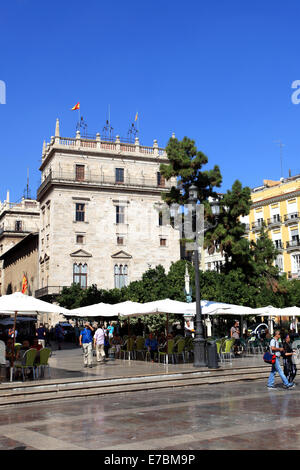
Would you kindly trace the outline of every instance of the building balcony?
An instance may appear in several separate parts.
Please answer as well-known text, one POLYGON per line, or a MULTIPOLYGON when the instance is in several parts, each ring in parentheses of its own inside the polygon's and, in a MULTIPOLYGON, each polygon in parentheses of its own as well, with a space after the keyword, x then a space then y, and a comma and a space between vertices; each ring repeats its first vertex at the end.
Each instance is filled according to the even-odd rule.
POLYGON ((284 221, 285 225, 287 225, 293 223, 298 223, 300 220, 300 213, 298 212, 293 212, 295 213, 285 214, 284 217, 284 221))
POLYGON ((287 252, 289 252, 295 250, 300 250, 300 239, 296 239, 298 240, 293 240, 286 242, 286 246, 287 252))
POLYGON ((279 226, 280 228, 282 221, 282 217, 279 215, 277 215, 267 219, 267 225, 269 229, 274 228, 279 226))
POLYGON ((51 185, 56 184, 67 186, 93 187, 110 188, 118 189, 122 188, 133 189, 141 191, 154 191, 160 193, 171 189, 173 183, 171 181, 164 184, 158 182, 156 177, 151 178, 143 177, 138 178, 129 176, 125 176, 122 182, 116 180, 115 176, 109 175, 85 174, 84 177, 76 178, 75 173, 61 172, 51 172, 42 183, 38 189, 37 194, 37 199, 39 200, 41 196, 51 185))
POLYGON ((251 224, 253 225, 251 227, 252 231, 260 231, 263 225, 264 221, 260 222, 262 221, 257 221, 251 224))
POLYGON ((68 286, 46 286, 35 291, 35 297, 39 299, 55 296, 59 295, 64 287, 70 287, 68 286))
POLYGON ((38 231, 37 227, 30 227, 23 224, 20 226, 8 225, 4 225, 6 226, 0 228, 0 236, 5 235, 9 235, 24 236, 34 231, 38 231))
POLYGON ((283 244, 281 240, 275 240, 277 241, 273 241, 275 248, 280 252, 282 252, 284 248, 283 244))
POLYGON ((288 270, 287 275, 288 280, 297 279, 299 279, 300 277, 300 272, 297 273, 289 271, 288 270))
POLYGON ((152 147, 141 145, 138 138, 135 138, 134 142, 119 137, 119 136, 108 138, 103 137, 101 138, 99 133, 93 138, 82 137, 77 130, 76 138, 66 138, 58 136, 52 137, 50 141, 43 150, 42 159, 42 164, 41 169, 52 152, 56 150, 62 152, 80 152, 85 151, 94 154, 101 154, 139 157, 140 158, 151 158, 166 159, 167 155, 165 149, 158 147, 158 143, 155 139, 152 147))

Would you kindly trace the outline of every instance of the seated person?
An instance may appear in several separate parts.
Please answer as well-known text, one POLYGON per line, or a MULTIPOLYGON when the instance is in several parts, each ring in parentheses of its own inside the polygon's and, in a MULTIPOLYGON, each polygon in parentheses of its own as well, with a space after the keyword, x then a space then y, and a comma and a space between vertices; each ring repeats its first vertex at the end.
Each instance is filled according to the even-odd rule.
POLYGON ((158 343, 156 339, 153 334, 154 333, 150 333, 148 338, 147 338, 145 342, 145 346, 148 350, 149 351, 152 362, 154 362, 154 356, 156 352, 157 354, 158 348, 158 343))
POLYGON ((43 348, 42 344, 39 344, 39 342, 38 338, 35 338, 33 341, 33 343, 32 348, 37 349, 35 350, 39 351, 43 348))
POLYGON ((14 357, 14 348, 13 339, 9 338, 7 341, 6 346, 6 360, 10 362, 8 363, 11 365, 13 361, 14 357))
POLYGON ((116 352, 116 353, 115 357, 118 358, 120 357, 120 352, 122 343, 123 343, 121 338, 117 332, 115 330, 113 333, 113 337, 111 340, 111 345, 115 348, 116 352))
POLYGON ((16 356, 16 363, 24 364, 23 363, 24 356, 26 351, 30 349, 30 344, 28 340, 24 340, 20 349, 17 351, 16 356))

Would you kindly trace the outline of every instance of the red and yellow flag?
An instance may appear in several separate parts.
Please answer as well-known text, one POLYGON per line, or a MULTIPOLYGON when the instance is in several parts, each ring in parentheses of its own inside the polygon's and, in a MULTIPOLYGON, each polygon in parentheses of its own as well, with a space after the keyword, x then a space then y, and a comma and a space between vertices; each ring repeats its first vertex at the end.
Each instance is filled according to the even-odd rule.
POLYGON ((80 102, 79 102, 70 110, 76 110, 80 109, 80 102))
POLYGON ((22 287, 22 294, 25 294, 27 290, 28 285, 26 276, 24 275, 23 274, 22 287))

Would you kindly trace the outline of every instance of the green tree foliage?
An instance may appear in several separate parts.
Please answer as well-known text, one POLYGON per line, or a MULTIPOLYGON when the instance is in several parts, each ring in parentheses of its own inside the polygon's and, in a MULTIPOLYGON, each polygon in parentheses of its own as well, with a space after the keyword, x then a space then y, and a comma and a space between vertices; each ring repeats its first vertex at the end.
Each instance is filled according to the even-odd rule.
MULTIPOLYGON (((220 212, 217 225, 214 229, 207 231, 205 238, 205 245, 208 249, 209 253, 213 253, 217 249, 225 257, 225 264, 223 268, 224 272, 228 273, 233 269, 242 268, 246 275, 251 268, 251 251, 248 239, 246 238, 245 225, 240 221, 240 217, 249 214, 251 205, 251 192, 249 187, 243 187, 237 179, 232 186, 232 189, 227 191, 219 200, 220 206, 220 212)), ((212 221, 213 216, 207 207, 208 217, 208 221, 212 221)))
POLYGON ((201 171, 203 166, 208 163, 208 158, 203 152, 198 151, 194 141, 185 136, 181 142, 176 138, 170 138, 166 148, 167 155, 170 163, 160 165, 160 173, 168 180, 172 177, 176 177, 180 180, 180 185, 174 186, 167 192, 162 195, 164 201, 168 204, 175 203, 182 204, 188 199, 188 189, 191 184, 195 184, 198 189, 199 201, 203 202, 210 196, 217 196, 212 188, 221 186, 222 179, 219 167, 216 164, 212 170, 201 171))
POLYGON ((263 224, 256 240, 250 242, 251 252, 251 261, 253 276, 259 286, 261 282, 276 292, 278 288, 279 274, 278 268, 274 265, 278 252, 273 242, 269 237, 264 224, 263 224))

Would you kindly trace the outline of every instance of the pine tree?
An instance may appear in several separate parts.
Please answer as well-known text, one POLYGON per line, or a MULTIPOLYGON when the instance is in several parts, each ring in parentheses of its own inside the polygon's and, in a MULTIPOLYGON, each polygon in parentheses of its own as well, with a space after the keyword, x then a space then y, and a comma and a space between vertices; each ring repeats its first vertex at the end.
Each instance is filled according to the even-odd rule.
POLYGON ((164 201, 169 205, 173 203, 183 204, 188 198, 188 192, 190 185, 194 184, 198 189, 198 198, 200 202, 206 201, 209 196, 217 196, 212 187, 221 187, 222 178, 219 167, 216 164, 212 170, 202 171, 202 167, 208 163, 208 158, 203 152, 198 151, 194 141, 185 136, 182 141, 172 137, 169 141, 166 148, 167 155, 169 160, 169 164, 160 164, 160 173, 168 180, 172 177, 178 177, 178 185, 171 188, 171 190, 163 194, 164 201))

